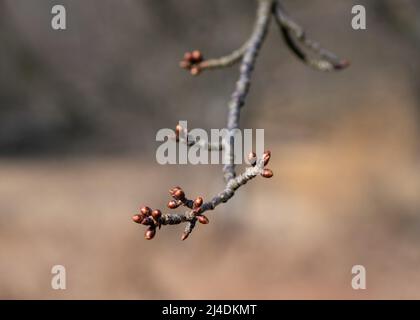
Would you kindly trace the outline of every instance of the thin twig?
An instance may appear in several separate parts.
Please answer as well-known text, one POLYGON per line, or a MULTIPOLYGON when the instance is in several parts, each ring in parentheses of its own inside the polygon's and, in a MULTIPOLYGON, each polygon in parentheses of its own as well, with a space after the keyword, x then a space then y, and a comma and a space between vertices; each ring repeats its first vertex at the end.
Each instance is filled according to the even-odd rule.
POLYGON ((229 110, 228 117, 227 128, 229 132, 227 139, 227 143, 229 146, 229 162, 223 167, 224 177, 226 182, 235 177, 235 170, 233 150, 234 134, 234 130, 239 127, 240 110, 244 104, 250 87, 252 71, 253 71, 259 51, 266 36, 268 27, 270 20, 273 1, 269 0, 260 0, 257 13, 257 17, 251 37, 240 67, 240 75, 228 106, 229 110))
POLYGON ((199 66, 201 70, 214 69, 222 68, 231 66, 240 61, 247 49, 250 41, 246 41, 240 48, 225 56, 219 58, 215 58, 202 61, 199 65, 199 66))
POLYGON ((331 52, 321 47, 320 44, 306 37, 305 30, 290 17, 278 1, 275 1, 273 8, 275 19, 280 28, 285 41, 288 46, 297 57, 305 63, 314 68, 321 71, 329 71, 342 69, 348 66, 349 62, 345 59, 341 59, 331 52), (293 38, 294 37, 306 48, 319 56, 319 59, 309 57, 297 44, 293 38))
POLYGON ((201 149, 206 149, 209 151, 221 151, 225 149, 225 144, 224 140, 220 142, 210 142, 206 140, 200 139, 196 139, 193 135, 189 134, 185 128, 183 128, 179 125, 177 125, 176 130, 175 140, 180 143, 186 144, 188 147, 197 146, 201 149))

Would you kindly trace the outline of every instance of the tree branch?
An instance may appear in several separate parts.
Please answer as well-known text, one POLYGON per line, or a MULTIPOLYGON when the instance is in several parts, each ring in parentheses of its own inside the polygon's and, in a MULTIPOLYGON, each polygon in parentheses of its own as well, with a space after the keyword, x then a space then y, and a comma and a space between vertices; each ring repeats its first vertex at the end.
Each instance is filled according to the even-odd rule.
POLYGON ((251 81, 251 77, 256 61, 259 52, 267 33, 268 25, 270 20, 273 1, 267 0, 260 0, 257 13, 257 17, 251 37, 240 67, 240 75, 228 106, 229 110, 228 117, 227 128, 229 132, 227 139, 227 144, 229 144, 229 162, 223 168, 225 182, 235 177, 235 170, 233 150, 233 138, 234 130, 239 127, 240 110, 245 103, 245 100, 249 91, 251 81))
POLYGON ((208 211, 214 210, 217 206, 230 200, 238 189, 254 178, 259 175, 266 178, 272 178, 273 172, 266 167, 271 157, 270 151, 266 151, 259 159, 253 151, 249 154, 248 159, 250 164, 241 175, 236 175, 233 150, 234 133, 239 127, 240 112, 245 103, 250 87, 252 74, 258 55, 266 36, 272 14, 281 29, 286 43, 299 58, 309 65, 323 71, 337 70, 349 65, 345 60, 341 60, 330 52, 322 48, 315 42, 306 38, 304 30, 288 16, 277 0, 258 0, 257 16, 252 33, 248 41, 239 49, 227 56, 218 59, 204 60, 200 51, 186 52, 180 66, 187 69, 194 75, 198 75, 202 70, 230 66, 242 58, 239 72, 239 77, 228 106, 227 128, 228 132, 227 137, 221 143, 213 144, 203 141, 197 140, 181 127, 177 125, 175 138, 177 142, 185 143, 190 147, 197 144, 211 151, 227 149, 228 155, 228 162, 223 169, 225 184, 225 188, 206 203, 201 196, 192 200, 187 198, 183 190, 178 186, 171 189, 169 194, 174 198, 168 202, 168 208, 175 209, 183 205, 187 210, 183 213, 174 213, 164 214, 158 209, 153 210, 148 207, 142 207, 139 213, 133 216, 133 221, 146 226, 145 238, 149 240, 153 238, 162 225, 173 225, 187 223, 181 238, 184 241, 191 233, 195 227, 197 221, 203 224, 209 223, 209 219, 203 214, 208 211), (293 40, 293 36, 306 48, 318 55, 320 59, 309 58, 297 45, 293 40))

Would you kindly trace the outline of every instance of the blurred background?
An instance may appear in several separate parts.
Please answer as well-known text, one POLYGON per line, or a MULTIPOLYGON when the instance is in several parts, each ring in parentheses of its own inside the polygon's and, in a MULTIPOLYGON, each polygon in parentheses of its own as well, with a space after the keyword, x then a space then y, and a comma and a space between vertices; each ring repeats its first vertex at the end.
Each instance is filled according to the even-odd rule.
POLYGON ((208 57, 218 57, 240 46, 252 29, 256 4, 254 0, 120 0, 64 0, 58 1, 0 0, 0 299, 56 299, 239 299, 420 298, 420 156, 419 151, 420 97, 420 2, 415 0, 282 1, 290 14, 306 28, 309 36, 353 63, 349 69, 336 73, 319 73, 302 64, 287 49, 274 22, 257 64, 249 97, 241 116, 242 128, 265 128, 265 147, 272 150, 273 179, 257 179, 247 185, 229 202, 209 214, 210 225, 199 225, 187 241, 179 241, 184 226, 164 227, 152 242, 143 239, 144 229, 130 220, 141 204, 163 209, 169 199, 167 189, 180 184, 191 198, 201 194, 207 200, 223 188, 221 166, 160 166, 155 162, 156 132, 162 128, 174 128, 179 120, 188 120, 189 128, 225 128, 228 101, 238 74, 238 66, 193 77, 177 66, 185 51, 198 48, 208 57), (67 31, 54 31, 51 27, 51 7, 59 3, 67 8, 67 31), (367 7, 367 31, 351 29, 351 7, 357 3, 367 7), (67 269, 67 290, 57 291, 51 289, 51 268, 58 263, 67 269), (363 264, 367 271, 367 289, 355 291, 351 288, 352 265, 363 264))

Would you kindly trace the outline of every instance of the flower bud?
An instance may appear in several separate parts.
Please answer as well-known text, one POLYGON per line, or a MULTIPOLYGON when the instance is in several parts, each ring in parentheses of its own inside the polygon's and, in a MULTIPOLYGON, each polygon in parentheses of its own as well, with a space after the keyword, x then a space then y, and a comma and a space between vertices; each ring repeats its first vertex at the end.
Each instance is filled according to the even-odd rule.
POLYGON ((262 177, 266 178, 270 178, 274 175, 273 174, 272 170, 271 170, 267 168, 265 168, 261 174, 262 177))
POLYGON ((169 201, 167 205, 169 207, 167 208, 174 209, 175 209, 180 205, 176 202, 178 201, 172 200, 170 201, 169 201))
POLYGON ((176 139, 177 143, 179 141, 183 128, 178 124, 175 129, 176 139))
POLYGON ((135 223, 139 223, 140 224, 144 218, 144 216, 140 214, 137 214, 133 216, 132 219, 135 223))
POLYGON ((146 231, 145 232, 145 239, 149 240, 153 239, 156 233, 156 229, 153 227, 148 227, 146 231))
POLYGON ((209 222, 208 218, 206 217, 207 216, 201 215, 197 217, 197 220, 202 224, 208 224, 209 222))
POLYGON ((141 214, 145 216, 150 216, 152 210, 149 207, 145 206, 146 207, 142 207, 140 210, 141 214))
POLYGON ((191 54, 192 58, 194 61, 194 62, 198 63, 202 61, 203 60, 203 56, 201 52, 198 50, 194 50, 191 54))
POLYGON ((345 68, 349 66, 350 65, 350 61, 349 61, 345 59, 344 59, 340 61, 337 67, 338 69, 343 68, 345 68))
POLYGON ((182 189, 178 186, 174 187, 173 188, 169 190, 170 195, 172 195, 176 192, 174 191, 180 190, 182 189))
POLYGON ((156 221, 160 218, 162 214, 160 210, 157 209, 152 211, 152 216, 156 221))
POLYGON ((198 75, 201 71, 200 67, 196 66, 192 66, 194 67, 191 67, 190 71, 191 75, 195 76, 198 75))
POLYGON ((183 61, 180 61, 179 66, 184 69, 189 69, 191 66, 191 62, 185 60, 181 60, 183 61))
POLYGON ((178 200, 183 201, 185 198, 185 194, 183 190, 181 189, 176 189, 172 194, 172 195, 175 200, 178 200))
POLYGON ((184 57, 184 61, 192 62, 193 58, 193 56, 191 52, 185 52, 184 57))
POLYGON ((268 150, 264 152, 263 156, 264 166, 266 166, 268 164, 271 157, 271 152, 268 150))
POLYGON ((182 241, 186 240, 188 238, 189 234, 190 233, 183 232, 181 238, 182 241))
POLYGON ((257 156, 256 158, 256 153, 254 152, 250 152, 248 155, 248 160, 250 164, 250 165, 254 166, 256 164, 257 156))
POLYGON ((193 207, 196 208, 202 207, 201 206, 203 203, 203 198, 201 197, 197 197, 194 201, 193 207))

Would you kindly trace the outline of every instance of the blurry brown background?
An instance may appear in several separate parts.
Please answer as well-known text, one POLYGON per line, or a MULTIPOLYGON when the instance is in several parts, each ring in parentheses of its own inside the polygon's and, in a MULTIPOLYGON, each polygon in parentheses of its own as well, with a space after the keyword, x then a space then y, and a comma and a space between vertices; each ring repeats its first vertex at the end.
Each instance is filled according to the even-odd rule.
POLYGON ((351 69, 333 74, 318 73, 301 64, 286 48, 274 23, 258 62, 249 98, 242 114, 242 128, 265 128, 265 146, 272 150, 273 180, 257 179, 240 190, 232 200, 209 215, 210 225, 198 227, 186 242, 179 241, 183 226, 164 228, 152 242, 143 240, 144 229, 131 222, 131 216, 141 204, 164 209, 169 187, 179 184, 192 196, 210 197, 223 187, 221 166, 159 166, 155 160, 155 133, 161 128, 173 128, 179 120, 188 120, 190 128, 224 128, 228 100, 238 73, 237 66, 227 70, 208 72, 194 79, 177 66, 185 50, 199 48, 209 57, 222 55, 241 45, 251 30, 255 13, 255 0, 84 0, 60 1, 0 0, 0 298, 102 299, 235 298, 277 299, 288 298, 420 298, 420 166, 419 161, 420 85, 420 10, 418 0, 356 1, 283 1, 290 14, 307 29, 308 35, 352 62, 351 69), (350 27, 352 5, 361 3, 367 7, 367 31, 355 31, 350 27), (61 32, 50 29, 52 5, 65 4, 67 11, 67 30, 61 32), (51 290, 51 266, 61 264, 67 268, 67 291, 51 290), (351 268, 358 263, 367 268, 367 291, 351 289, 351 268))

